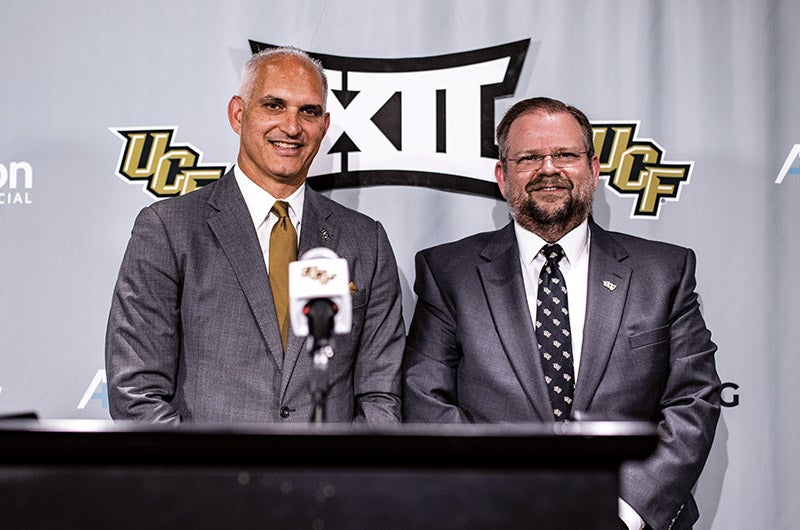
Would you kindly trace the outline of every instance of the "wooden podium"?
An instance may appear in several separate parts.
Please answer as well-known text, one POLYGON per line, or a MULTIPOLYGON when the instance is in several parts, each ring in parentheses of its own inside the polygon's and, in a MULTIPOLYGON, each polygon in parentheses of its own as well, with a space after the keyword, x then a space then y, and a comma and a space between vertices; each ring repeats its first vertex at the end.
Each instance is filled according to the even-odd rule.
POLYGON ((618 468, 624 460, 644 458, 654 450, 656 442, 655 424, 632 422, 578 422, 554 424, 353 426, 349 425, 188 426, 172 427, 79 420, 41 421, 0 420, 0 526, 7 528, 93 528, 128 529, 244 528, 369 529, 493 529, 498 528, 587 529, 617 529, 618 468))

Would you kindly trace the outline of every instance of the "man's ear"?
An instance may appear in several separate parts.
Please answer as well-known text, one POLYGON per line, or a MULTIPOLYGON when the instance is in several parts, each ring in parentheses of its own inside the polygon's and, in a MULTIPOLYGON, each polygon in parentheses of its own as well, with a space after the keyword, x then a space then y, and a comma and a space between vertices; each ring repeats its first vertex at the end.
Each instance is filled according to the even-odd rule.
POLYGON ((241 131, 241 121, 244 104, 243 100, 238 95, 234 95, 229 101, 227 111, 229 122, 233 130, 239 135, 241 131))
POLYGON ((598 185, 600 173, 600 164, 599 159, 597 155, 593 155, 590 165, 592 173, 594 177, 594 181, 595 187, 598 185))
POLYGON ((501 161, 497 161, 495 168, 495 177, 501 194, 505 199, 505 174, 503 169, 503 165, 501 161))

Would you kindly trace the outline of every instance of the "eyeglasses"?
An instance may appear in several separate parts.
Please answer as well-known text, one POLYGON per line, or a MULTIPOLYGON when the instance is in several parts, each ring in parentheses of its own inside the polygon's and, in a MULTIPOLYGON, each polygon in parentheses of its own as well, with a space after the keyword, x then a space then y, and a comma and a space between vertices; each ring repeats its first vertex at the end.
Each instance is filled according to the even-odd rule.
POLYGON ((582 155, 586 155, 587 151, 574 152, 564 151, 546 154, 530 154, 515 158, 505 158, 505 162, 515 162, 517 171, 522 172, 534 171, 542 167, 545 159, 549 156, 553 165, 559 168, 563 168, 575 165, 582 159, 582 155))

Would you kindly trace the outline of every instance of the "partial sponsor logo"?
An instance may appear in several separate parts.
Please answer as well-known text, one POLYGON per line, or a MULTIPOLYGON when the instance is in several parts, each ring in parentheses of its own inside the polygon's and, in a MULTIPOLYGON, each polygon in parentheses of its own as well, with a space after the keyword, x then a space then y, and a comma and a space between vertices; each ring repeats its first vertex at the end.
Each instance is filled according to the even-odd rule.
POLYGON ((10 162, 7 164, 0 163, 0 206, 15 205, 27 205, 32 204, 33 174, 33 169, 31 164, 27 162, 10 162))
POLYGON ((96 402, 101 408, 106 409, 108 408, 108 402, 107 383, 105 370, 101 369, 97 371, 78 404, 77 409, 84 409, 92 402, 96 402))
POLYGON ((730 408, 739 406, 740 402, 740 396, 738 392, 739 388, 739 385, 733 382, 725 382, 721 384, 720 391, 720 404, 724 407, 730 408))
POLYGON ((800 144, 795 144, 790 151, 775 181, 776 184, 780 184, 789 175, 797 175, 799 183, 800 181, 800 144))
MULTIPOLYGON (((328 109, 331 114, 331 127, 311 167, 307 183, 316 190, 385 185, 420 186, 502 199, 493 174, 499 151, 494 139, 496 98, 514 96, 530 43, 529 39, 493 47, 447 55, 393 59, 358 58, 309 53, 324 64, 329 81, 328 109)), ((666 162, 663 148, 653 140, 635 136, 639 122, 611 122, 593 123, 595 145, 608 188, 620 196, 635 197, 630 218, 658 218, 662 203, 678 199, 682 185, 690 181, 692 162, 666 162)), ((124 141, 117 174, 128 181, 147 181, 147 189, 155 198, 183 194, 218 179, 227 167, 201 165, 201 152, 189 144, 172 144, 177 127, 155 128, 116 128, 111 130, 124 141)), ((272 45, 250 40, 253 54, 272 45)))

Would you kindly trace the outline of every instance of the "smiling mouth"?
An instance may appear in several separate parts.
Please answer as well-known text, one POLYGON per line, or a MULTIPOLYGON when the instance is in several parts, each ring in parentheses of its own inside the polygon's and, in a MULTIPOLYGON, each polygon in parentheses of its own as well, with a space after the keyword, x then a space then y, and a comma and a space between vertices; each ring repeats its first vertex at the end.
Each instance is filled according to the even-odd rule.
POLYGON ((271 144, 280 149, 289 149, 293 150, 296 149, 300 149, 303 145, 299 143, 293 143, 277 140, 268 140, 271 144))
POLYGON ((526 192, 530 193, 535 192, 553 192, 561 190, 568 191, 572 188, 568 183, 544 183, 540 181, 535 183, 529 183, 526 187, 526 192))

